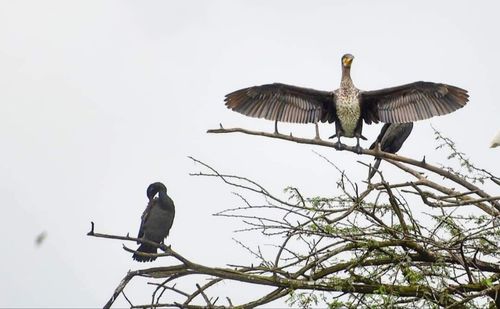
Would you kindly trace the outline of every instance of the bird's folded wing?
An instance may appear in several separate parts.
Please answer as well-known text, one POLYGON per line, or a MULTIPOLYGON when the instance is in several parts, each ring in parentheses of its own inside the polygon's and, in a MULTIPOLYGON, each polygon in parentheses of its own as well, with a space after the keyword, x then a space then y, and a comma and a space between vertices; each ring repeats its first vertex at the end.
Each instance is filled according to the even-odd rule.
POLYGON ((363 119, 368 123, 380 121, 388 123, 401 123, 412 122, 450 113, 464 106, 468 100, 468 95, 466 90, 453 86, 429 82, 423 82, 422 81, 395 87, 372 91, 366 91, 361 93, 361 99, 363 110, 363 119))
POLYGON ((253 117, 286 122, 298 123, 331 122, 335 121, 335 113, 334 96, 332 92, 322 91, 282 84, 276 83, 251 87, 238 90, 226 95, 225 101, 225 105, 230 109, 245 115, 253 117))
POLYGON ((385 123, 382 128, 379 134, 376 139, 371 145, 369 148, 369 149, 373 149, 375 148, 377 143, 380 143, 383 137, 388 129, 392 124, 390 123, 385 123))
POLYGON ((150 214, 152 209, 156 203, 156 199, 151 199, 153 200, 150 200, 146 208, 141 216, 141 224, 139 229, 138 236, 137 238, 141 238, 143 236, 144 232, 144 226, 150 214))

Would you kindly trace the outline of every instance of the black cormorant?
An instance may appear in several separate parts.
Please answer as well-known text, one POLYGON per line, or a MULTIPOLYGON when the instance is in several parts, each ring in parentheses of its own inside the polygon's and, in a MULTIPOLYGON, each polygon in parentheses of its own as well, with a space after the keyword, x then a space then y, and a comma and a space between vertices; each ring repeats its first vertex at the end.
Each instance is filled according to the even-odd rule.
MULTIPOLYGON (((354 56, 347 54, 341 58, 342 72, 340 88, 333 91, 321 91, 277 83, 251 87, 238 90, 226 95, 225 103, 228 108, 248 116, 286 122, 299 123, 335 122, 336 130, 337 144, 340 149, 343 145, 339 142, 341 136, 357 138, 357 150, 360 151, 359 138, 365 139, 362 135, 362 122, 369 124, 381 121, 387 123, 408 123, 450 113, 464 106, 468 100, 468 95, 466 90, 450 85, 421 81, 395 87, 372 91, 361 91, 355 87, 350 75, 350 69, 354 56)), ((275 133, 277 133, 277 124, 275 124, 275 133)))
MULTIPOLYGON (((141 238, 158 243, 163 243, 163 239, 167 237, 172 226, 175 214, 175 207, 173 202, 167 194, 167 190, 164 184, 160 182, 155 182, 147 187, 147 195, 149 202, 141 217, 141 223, 137 239, 141 238), (154 196, 158 193, 158 197, 154 196)), ((141 244, 137 250, 138 252, 152 253, 156 253, 158 248, 147 244, 141 244)), ((157 257, 150 257, 134 254, 132 259, 142 262, 147 262, 155 260, 157 257)))
MULTIPOLYGON (((382 128, 377 138, 370 147, 370 149, 374 149, 379 142, 380 146, 380 150, 391 153, 395 153, 400 150, 400 149, 410 134, 413 128, 413 123, 404 123, 400 124, 394 123, 386 123, 382 128)), ((370 170, 369 179, 371 179, 375 174, 381 162, 381 158, 375 158, 375 162, 370 170)))

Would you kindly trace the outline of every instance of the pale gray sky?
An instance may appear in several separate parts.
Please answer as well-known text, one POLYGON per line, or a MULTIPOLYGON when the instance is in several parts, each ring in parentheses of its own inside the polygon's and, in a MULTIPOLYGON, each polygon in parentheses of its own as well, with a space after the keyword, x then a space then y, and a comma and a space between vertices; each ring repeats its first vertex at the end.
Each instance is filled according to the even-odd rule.
MULTIPOLYGON (((191 178, 188 173, 200 170, 186 158, 189 154, 223 171, 249 177, 276 191, 293 183, 309 195, 334 195, 336 173, 310 150, 315 149, 362 180, 367 173, 355 160, 372 161, 352 154, 243 135, 209 135, 204 132, 220 124, 272 131, 273 122, 245 117, 224 108, 224 94, 243 87, 273 82, 280 82, 330 91, 339 85, 341 55, 348 52, 355 55, 352 76, 357 87, 367 90, 393 86, 419 80, 444 82, 470 90, 470 104, 451 115, 417 123, 402 154, 435 162, 446 156, 435 152, 431 124, 448 136, 480 166, 498 174, 500 149, 488 149, 491 139, 499 128, 498 73, 500 69, 498 1, 346 1, 0 1, 0 203, 4 210, 0 226, 4 241, 0 261, 0 307, 101 307, 128 270, 146 266, 132 261, 119 242, 86 237, 92 219, 98 232, 135 235, 146 202, 145 189, 150 182, 164 181, 177 207, 176 219, 168 241, 177 251, 198 262, 211 265, 249 261, 248 254, 231 240, 239 223, 210 216, 216 212, 237 204, 229 189, 214 179, 191 178), (48 236, 40 247, 34 246, 35 237, 45 230, 48 236)), ((150 291, 140 282, 126 290, 136 304, 149 301, 150 291)), ((282 125, 282 131, 313 138, 314 126, 282 125)), ((373 140, 381 127, 364 127, 364 134, 373 140)), ((322 137, 332 135, 335 126, 321 125, 322 137)), ((165 259, 150 265, 168 264, 165 259)), ((354 146, 355 140, 343 140, 354 146)))

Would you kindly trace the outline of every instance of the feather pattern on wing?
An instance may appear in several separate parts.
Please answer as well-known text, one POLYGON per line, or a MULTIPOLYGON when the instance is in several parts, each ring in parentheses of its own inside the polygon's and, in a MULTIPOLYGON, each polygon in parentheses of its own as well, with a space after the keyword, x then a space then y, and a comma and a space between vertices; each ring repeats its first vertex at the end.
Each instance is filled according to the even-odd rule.
MULTIPOLYGON (((150 200, 146 208, 141 216, 141 223, 138 234, 137 238, 142 238, 144 234, 144 229, 145 223, 147 220, 153 208, 157 202, 157 198, 150 200)), ((139 243, 141 242, 136 242, 139 243)))
POLYGON ((321 91, 277 83, 259 86, 255 86, 238 90, 226 95, 225 101, 226 106, 230 109, 245 115, 258 118, 264 118, 270 120, 276 120, 284 122, 301 123, 328 122, 332 122, 336 120, 335 109, 335 101, 333 92, 321 91))
POLYGON ((468 100, 468 95, 466 90, 457 87, 443 84, 421 81, 396 87, 372 91, 365 91, 361 93, 361 97, 363 109, 362 115, 366 123, 376 122, 379 120, 386 123, 404 123, 427 119, 436 116, 450 113, 465 106, 468 100))

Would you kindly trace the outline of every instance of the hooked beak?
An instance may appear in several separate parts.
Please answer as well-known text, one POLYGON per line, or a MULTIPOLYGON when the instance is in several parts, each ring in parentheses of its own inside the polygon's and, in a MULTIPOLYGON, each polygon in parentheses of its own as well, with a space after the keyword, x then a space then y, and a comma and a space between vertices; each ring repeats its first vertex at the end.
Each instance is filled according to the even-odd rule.
POLYGON ((353 56, 349 55, 345 55, 342 59, 343 66, 346 67, 350 67, 354 58, 353 56))

